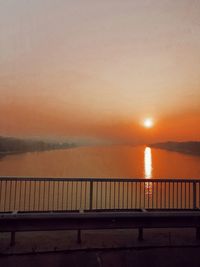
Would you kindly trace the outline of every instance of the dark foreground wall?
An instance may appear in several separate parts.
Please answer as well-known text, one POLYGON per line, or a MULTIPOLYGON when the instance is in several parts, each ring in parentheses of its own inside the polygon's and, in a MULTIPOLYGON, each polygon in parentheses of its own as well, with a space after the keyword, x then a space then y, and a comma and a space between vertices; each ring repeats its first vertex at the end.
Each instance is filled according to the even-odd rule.
POLYGON ((52 267, 66 267, 70 266, 75 267, 81 266, 88 267, 92 266, 97 267, 103 267, 107 266, 112 267, 127 267, 131 266, 138 267, 138 266, 143 267, 176 267, 180 266, 182 267, 186 266, 195 267, 200 267, 200 247, 188 248, 167 248, 135 249, 113 250, 112 249, 106 250, 81 251, 60 253, 61 252, 52 253, 29 255, 1 256, 0 259, 0 266, 3 267, 36 267, 34 266, 41 267, 45 266, 52 267))

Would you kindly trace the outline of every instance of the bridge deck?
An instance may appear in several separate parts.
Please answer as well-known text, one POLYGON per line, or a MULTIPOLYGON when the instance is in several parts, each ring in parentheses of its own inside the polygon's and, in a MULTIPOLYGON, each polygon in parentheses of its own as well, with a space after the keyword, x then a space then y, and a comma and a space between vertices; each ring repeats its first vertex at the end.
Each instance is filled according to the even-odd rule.
POLYGON ((0 232, 12 232, 11 244, 14 244, 14 232, 35 231, 69 230, 78 230, 78 239, 80 242, 80 230, 107 229, 128 229, 139 228, 139 239, 143 239, 142 228, 184 228, 188 227, 197 229, 197 238, 199 238, 200 218, 200 210, 161 210, 163 211, 155 210, 129 210, 125 211, 105 211, 75 212, 38 212, 0 213, 0 232))

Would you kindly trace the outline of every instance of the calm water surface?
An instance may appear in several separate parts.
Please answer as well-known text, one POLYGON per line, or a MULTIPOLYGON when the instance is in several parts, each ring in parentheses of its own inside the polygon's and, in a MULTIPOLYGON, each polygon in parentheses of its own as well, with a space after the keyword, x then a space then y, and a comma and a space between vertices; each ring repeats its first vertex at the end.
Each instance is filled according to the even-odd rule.
POLYGON ((27 153, 7 156, 0 159, 0 176, 25 176, 48 177, 113 177, 152 178, 200 178, 200 157, 173 152, 157 149, 153 149, 142 146, 135 147, 131 146, 106 146, 104 147, 83 147, 61 150, 56 150, 41 152, 27 153))

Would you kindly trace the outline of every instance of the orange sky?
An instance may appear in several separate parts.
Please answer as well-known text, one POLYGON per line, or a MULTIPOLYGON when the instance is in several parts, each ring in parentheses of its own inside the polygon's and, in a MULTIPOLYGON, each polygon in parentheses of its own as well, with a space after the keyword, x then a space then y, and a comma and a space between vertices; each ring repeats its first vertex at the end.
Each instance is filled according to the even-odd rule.
POLYGON ((75 138, 82 138, 127 143, 144 143, 169 140, 200 140, 200 134, 200 2, 196 0, 165 0, 161 1, 147 0, 125 1, 113 0, 105 1, 89 0, 83 1, 79 0, 75 1, 32 0, 28 1, 9 0, 0 2, 0 76, 0 135, 75 138), (142 128, 141 123, 146 117, 152 117, 155 121, 155 126, 151 129, 142 128))

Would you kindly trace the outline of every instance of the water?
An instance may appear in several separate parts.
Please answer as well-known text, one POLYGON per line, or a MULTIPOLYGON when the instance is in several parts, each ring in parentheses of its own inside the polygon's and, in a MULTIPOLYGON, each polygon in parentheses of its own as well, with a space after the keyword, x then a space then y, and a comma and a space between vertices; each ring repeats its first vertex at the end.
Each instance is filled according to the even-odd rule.
POLYGON ((93 209, 111 208, 115 209, 130 208, 190 208, 194 207, 194 200, 193 193, 196 192, 196 206, 199 207, 200 191, 200 183, 196 184, 194 190, 194 184, 189 182, 181 183, 153 182, 149 178, 200 178, 200 157, 151 148, 142 146, 138 147, 124 146, 111 146, 109 147, 82 147, 69 149, 11 155, 1 158, 0 163, 0 176, 46 177, 87 178, 145 178, 147 182, 132 182, 129 179, 124 182, 116 182, 112 183, 107 180, 103 182, 97 181, 92 184, 88 181, 80 182, 69 180, 65 181, 59 180, 53 181, 51 178, 49 181, 27 180, 2 180, 0 183, 0 211, 11 211, 16 210, 20 211, 37 210, 70 210, 89 209, 92 204, 93 209))
POLYGON ((81 147, 62 150, 54 150, 50 151, 19 154, 6 156, 0 159, 0 176, 21 176, 44 177, 91 177, 95 178, 100 177, 117 177, 122 178, 126 177, 139 178, 200 178, 200 157, 173 152, 157 149, 153 149, 142 146, 135 147, 131 146, 111 146, 103 147, 81 147))

